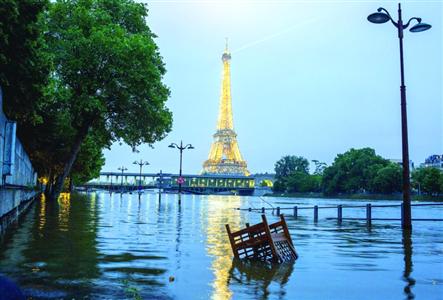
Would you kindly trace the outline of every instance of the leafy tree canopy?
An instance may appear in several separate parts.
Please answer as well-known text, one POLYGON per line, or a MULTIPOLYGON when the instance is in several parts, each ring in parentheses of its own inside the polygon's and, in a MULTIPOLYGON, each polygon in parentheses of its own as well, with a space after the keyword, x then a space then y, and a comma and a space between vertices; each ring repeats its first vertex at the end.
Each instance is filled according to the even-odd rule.
POLYGON ((49 1, 43 0, 2 0, 0 3, 0 85, 3 89, 5 114, 10 118, 19 122, 19 131, 26 125, 41 121, 36 112, 36 106, 42 95, 42 90, 46 84, 49 71, 49 61, 47 56, 43 50, 45 44, 43 38, 44 25, 42 21, 42 13, 47 7, 49 1))
POLYGON ((377 173, 379 169, 387 166, 390 162, 375 153, 375 150, 370 148, 364 148, 360 149, 352 149, 342 154, 338 154, 333 163, 333 164, 325 169, 323 175, 323 189, 326 194, 349 193, 355 193, 363 191, 371 191, 371 182, 377 173))
POLYGON ((276 179, 280 180, 296 172, 302 172, 308 174, 309 172, 309 162, 305 157, 290 155, 288 155, 283 157, 275 163, 275 167, 276 179))
POLYGON ((372 180, 371 187, 371 191, 379 193, 387 194, 391 194, 397 192, 402 192, 402 167, 395 163, 389 163, 388 165, 379 169, 372 180))
POLYGON ((435 168, 431 167, 426 167, 424 168, 420 168, 412 172, 412 184, 414 188, 430 195, 437 195, 443 193, 443 172, 435 168))
MULTIPOLYGON (((60 1, 51 3, 47 18, 48 33, 45 37, 54 67, 48 92, 48 97, 51 103, 47 103, 45 110, 56 119, 61 121, 57 127, 70 138, 62 138, 65 142, 61 154, 62 168, 57 177, 56 186, 51 197, 56 198, 60 191, 64 180, 70 172, 83 146, 91 133, 100 141, 96 143, 99 148, 110 145, 113 141, 121 140, 134 147, 143 143, 151 144, 163 138, 171 130, 172 115, 165 105, 170 90, 161 82, 166 70, 154 40, 155 36, 150 30, 145 21, 148 12, 145 6, 130 0, 92 0, 60 1)), ((94 149, 95 156, 99 157, 98 152, 94 149)))

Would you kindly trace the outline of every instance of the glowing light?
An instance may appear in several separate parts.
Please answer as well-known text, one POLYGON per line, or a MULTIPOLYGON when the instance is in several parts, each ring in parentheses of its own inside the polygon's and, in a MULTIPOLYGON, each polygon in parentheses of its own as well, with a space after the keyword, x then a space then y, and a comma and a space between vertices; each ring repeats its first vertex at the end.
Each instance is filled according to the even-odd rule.
POLYGON ((226 45, 226 48, 222 56, 223 68, 222 86, 220 99, 219 114, 217 125, 217 130, 214 136, 214 141, 211 146, 210 152, 208 158, 203 165, 203 174, 228 174, 249 175, 246 162, 242 157, 238 145, 236 137, 238 137, 234 130, 233 121, 230 73, 230 65, 231 55, 226 45))
POLYGON ((61 193, 58 199, 59 209, 58 218, 59 226, 59 230, 62 231, 68 231, 69 229, 69 224, 70 206, 71 194, 69 193, 61 193))
POLYGON ((224 224, 228 223, 234 228, 240 228, 240 212, 237 210, 230 209, 230 207, 238 207, 240 204, 240 197, 228 196, 219 197, 209 196, 207 202, 208 206, 207 243, 207 251, 213 258, 211 269, 214 275, 214 280, 211 285, 213 289, 211 297, 213 299, 231 299, 233 294, 229 287, 230 271, 232 264, 232 252, 224 224))
POLYGON ((39 220, 39 230, 42 230, 44 227, 46 223, 46 198, 44 194, 42 193, 40 197, 40 203, 39 220))
POLYGON ((48 183, 49 179, 46 177, 39 177, 38 180, 40 183, 46 185, 48 183))

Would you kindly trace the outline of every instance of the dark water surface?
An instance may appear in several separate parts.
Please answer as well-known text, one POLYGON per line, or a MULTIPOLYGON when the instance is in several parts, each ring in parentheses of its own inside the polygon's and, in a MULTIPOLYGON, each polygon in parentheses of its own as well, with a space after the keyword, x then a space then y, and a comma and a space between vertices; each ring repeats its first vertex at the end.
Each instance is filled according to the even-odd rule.
MULTIPOLYGON (((0 246, 0 273, 13 279, 34 299, 272 299, 443 299, 443 222, 415 222, 412 233, 402 232, 398 221, 375 221, 369 230, 363 221, 344 221, 339 227, 334 220, 325 219, 336 215, 336 210, 321 210, 318 223, 313 222, 312 211, 299 210, 299 219, 287 215, 287 222, 300 257, 295 263, 273 266, 234 262, 224 226, 228 222, 235 231, 248 223, 260 223, 260 213, 235 210, 235 208, 260 207, 279 206, 328 205, 366 203, 360 200, 338 200, 266 198, 266 202, 257 197, 183 195, 180 207, 176 195, 163 195, 159 203, 157 194, 127 195, 95 193, 88 196, 83 195, 65 196, 56 203, 50 203, 43 198, 35 203, 18 227, 10 231, 0 246)), ((413 216, 419 218, 443 218, 443 206, 435 207, 413 207, 413 216)), ((398 218, 399 208, 373 208, 373 217, 398 218)), ((344 209, 344 217, 365 217, 365 209, 344 209)), ((268 212, 268 222, 275 222, 278 218, 268 212)), ((377 204, 394 203, 378 200, 377 204)))

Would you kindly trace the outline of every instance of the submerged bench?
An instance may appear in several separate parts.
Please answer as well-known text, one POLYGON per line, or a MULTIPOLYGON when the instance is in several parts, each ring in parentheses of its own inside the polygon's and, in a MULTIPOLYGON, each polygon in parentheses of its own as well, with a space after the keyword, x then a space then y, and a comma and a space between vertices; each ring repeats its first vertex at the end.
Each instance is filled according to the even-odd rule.
POLYGON ((297 254, 290 235, 283 215, 280 215, 280 221, 269 225, 265 215, 262 215, 262 222, 251 226, 246 222, 246 228, 235 232, 231 232, 229 224, 226 224, 226 227, 234 257, 241 259, 252 259, 277 263, 281 263, 293 260, 298 258, 297 254))

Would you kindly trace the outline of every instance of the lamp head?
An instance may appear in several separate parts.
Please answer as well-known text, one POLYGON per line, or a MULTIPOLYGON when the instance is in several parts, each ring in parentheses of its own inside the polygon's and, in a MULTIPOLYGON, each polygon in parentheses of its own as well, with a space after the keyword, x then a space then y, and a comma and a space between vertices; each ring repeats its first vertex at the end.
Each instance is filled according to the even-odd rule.
POLYGON ((168 147, 171 148, 175 148, 175 145, 171 143, 168 147))
POLYGON ((367 18, 369 22, 377 24, 380 24, 388 22, 390 19, 390 18, 386 13, 382 12, 381 11, 380 7, 377 12, 370 14, 367 18))
POLYGON ((419 19, 419 23, 416 24, 410 28, 410 32, 420 32, 425 31, 431 28, 432 26, 426 23, 422 23, 421 20, 422 19, 419 19))
POLYGON ((191 144, 190 146, 189 144, 188 149, 194 149, 194 148, 191 144))

